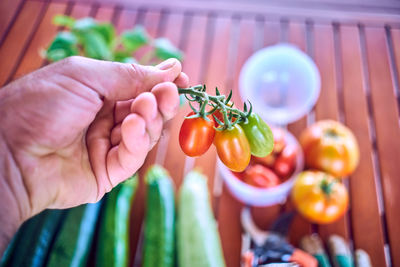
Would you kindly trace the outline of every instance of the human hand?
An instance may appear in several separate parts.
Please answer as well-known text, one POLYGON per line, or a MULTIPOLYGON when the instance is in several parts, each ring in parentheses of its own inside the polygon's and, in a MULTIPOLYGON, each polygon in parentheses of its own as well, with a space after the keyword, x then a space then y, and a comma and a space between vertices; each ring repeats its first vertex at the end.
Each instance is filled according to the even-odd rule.
MULTIPOLYGON (((66 208, 89 202, 96 202, 107 192, 137 171, 143 163, 148 152, 160 137, 164 122, 170 119, 176 114, 179 104, 177 87, 188 87, 188 78, 181 70, 181 64, 176 59, 170 59, 155 67, 100 61, 79 57, 71 57, 43 68, 25 76, 0 90, 0 162, 4 172, 0 171, 0 178, 5 185, 2 189, 3 200, 11 198, 17 202, 17 210, 20 221, 24 220, 46 208, 66 208)), ((1 201, 3 206, 7 202, 1 201)))

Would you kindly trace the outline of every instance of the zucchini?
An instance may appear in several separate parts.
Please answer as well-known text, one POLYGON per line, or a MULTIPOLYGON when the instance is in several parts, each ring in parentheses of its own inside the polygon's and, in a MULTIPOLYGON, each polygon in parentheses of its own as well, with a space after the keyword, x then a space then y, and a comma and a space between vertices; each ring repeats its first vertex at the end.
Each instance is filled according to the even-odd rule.
POLYGON ((130 211, 132 206, 134 194, 137 186, 137 177, 134 176, 114 188, 111 192, 107 194, 105 201, 105 205, 103 213, 100 219, 99 233, 97 243, 98 241, 96 252, 96 266, 99 267, 128 266, 130 249, 129 242, 129 228, 130 211))
POLYGON ((177 226, 178 244, 178 254, 179 266, 184 267, 190 266, 193 267, 220 267, 225 266, 221 245, 216 223, 211 209, 206 177, 199 172, 193 171, 186 175, 185 179, 179 193, 178 216, 177 226))
POLYGON ((173 183, 167 171, 160 166, 154 164, 148 171, 145 179, 147 187, 147 205, 144 228, 143 259, 143 267, 173 267, 175 260, 175 207, 173 183))
POLYGON ((46 210, 34 217, 25 223, 18 232, 16 238, 13 251, 9 255, 7 261, 1 266, 13 266, 17 267, 28 266, 34 267, 39 266, 44 266, 46 262, 51 245, 53 242, 60 225, 65 214, 65 211, 61 210, 46 210))
POLYGON ((101 202, 83 205, 69 210, 65 220, 61 229, 50 252, 49 260, 46 266, 72 266, 70 267, 86 266, 91 246, 101 204, 101 202))

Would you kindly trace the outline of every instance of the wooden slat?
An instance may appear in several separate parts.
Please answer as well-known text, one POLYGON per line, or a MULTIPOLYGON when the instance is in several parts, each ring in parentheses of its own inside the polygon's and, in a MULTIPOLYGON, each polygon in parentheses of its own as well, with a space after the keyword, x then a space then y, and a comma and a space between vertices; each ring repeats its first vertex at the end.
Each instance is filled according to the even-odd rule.
POLYGON ((52 3, 48 8, 38 28, 38 29, 28 47, 23 58, 16 71, 13 77, 15 79, 25 74, 35 70, 39 68, 42 64, 43 59, 40 55, 40 50, 44 49, 48 46, 55 35, 57 30, 57 26, 52 23, 53 17, 58 14, 64 14, 68 5, 64 3, 52 3))
POLYGON ((40 16, 45 6, 43 2, 28 1, 24 6, 12 28, 8 34, 0 50, 0 56, 2 59, 0 62, 0 86, 4 84, 8 80, 10 75, 13 71, 18 63, 19 56, 34 30, 38 20, 42 19, 40 16))
MULTIPOLYGON (((183 108, 183 106, 178 113, 172 121, 168 123, 167 129, 168 131, 168 142, 166 154, 164 161, 164 166, 169 172, 171 176, 174 180, 177 190, 182 180, 184 164, 185 160, 185 156, 181 150, 179 144, 178 137, 180 126, 186 113, 188 112, 187 107, 183 108)), ((177 46, 179 45, 181 37, 181 32, 185 26, 184 21, 184 15, 181 13, 174 13, 167 16, 166 21, 166 30, 163 36, 168 38, 177 46)), ((185 71, 185 62, 191 59, 186 55, 183 62, 183 71, 185 71)), ((183 47, 178 47, 181 49, 183 47)))
MULTIPOLYGON (((207 71, 203 82, 208 86, 208 90, 210 94, 214 94, 215 87, 218 87, 221 93, 227 93, 226 83, 228 58, 229 43, 231 31, 231 19, 222 17, 213 18, 214 25, 213 32, 213 36, 207 39, 212 42, 210 49, 206 52, 209 59, 208 64, 206 67, 207 71)), ((196 168, 202 169, 204 174, 206 174, 208 178, 208 183, 210 194, 213 194, 212 203, 215 214, 218 206, 217 205, 221 191, 221 179, 222 179, 216 169, 217 154, 214 146, 212 145, 208 152, 196 159, 195 164, 196 168), (216 184, 218 188, 213 188, 216 184)))
POLYGON ((379 209, 377 193, 373 167, 372 146, 369 133, 367 100, 363 86, 363 79, 361 55, 359 35, 357 27, 344 26, 340 28, 341 43, 340 41, 341 52, 343 85, 345 121, 347 125, 353 132, 358 140, 361 156, 359 165, 355 172, 350 177, 351 208, 352 226, 354 245, 356 249, 361 248, 368 252, 372 260, 373 266, 385 266, 384 245, 384 240, 379 209))
POLYGON ((397 105, 389 65, 388 56, 388 52, 386 48, 385 32, 383 28, 365 28, 365 36, 367 52, 369 79, 372 107, 376 133, 376 137, 379 159, 381 181, 383 188, 387 228, 393 265, 400 266, 400 228, 400 214, 398 206, 400 202, 400 181, 399 177, 400 169, 399 161, 400 155, 400 130, 399 126, 397 105))
MULTIPOLYGON (((225 184, 224 183, 222 194, 219 201, 218 214, 218 220, 219 228, 225 260, 228 267, 232 266, 237 266, 240 261, 241 245, 241 228, 240 215, 243 205, 232 196, 225 184)), ((253 43, 256 24, 254 20, 240 20, 239 36, 232 35, 231 42, 234 42, 230 45, 236 45, 235 49, 231 50, 231 57, 233 57, 234 69, 233 73, 228 73, 232 76, 228 78, 228 87, 229 85, 229 79, 232 79, 233 95, 233 101, 238 104, 242 102, 238 90, 238 79, 241 68, 245 61, 254 51, 253 43), (238 40, 237 44, 234 43, 238 40)), ((232 61, 228 61, 230 65, 232 61)), ((236 28, 238 26, 234 24, 236 28)))
POLYGON ((89 5, 85 4, 81 4, 75 3, 73 6, 70 16, 71 16, 77 19, 83 18, 89 16, 90 13, 92 9, 93 8, 89 5))
MULTIPOLYGON (((308 51, 306 50, 306 27, 305 23, 290 22, 288 26, 288 42, 294 45, 304 52, 308 51)), ((296 214, 291 226, 289 233, 290 241, 297 246, 299 241, 304 235, 312 233, 312 229, 311 225, 308 221, 298 214, 296 214)), ((301 131, 307 127, 307 115, 306 115, 295 122, 288 125, 288 129, 295 137, 299 138, 301 131)), ((285 206, 286 210, 293 210, 293 205, 289 199, 288 202, 285 206)))
MULTIPOLYGON (((172 26, 173 19, 182 23, 181 42, 185 55, 183 66, 183 71, 189 76, 190 82, 192 85, 201 83, 200 74, 204 44, 206 36, 207 16, 193 16, 190 14, 185 14, 184 21, 182 21, 182 17, 171 14, 169 20, 172 26)), ((183 180, 185 163, 192 166, 195 160, 195 159, 187 157, 185 155, 180 148, 178 139, 180 127, 184 119, 190 109, 186 104, 179 112, 172 122, 169 128, 170 130, 169 135, 170 133, 168 148, 165 160, 165 166, 170 172, 175 181, 177 188, 179 188, 183 180)), ((189 165, 188 169, 192 169, 189 165)), ((167 30, 170 27, 166 27, 167 30)))
MULTIPOLYGON (((337 87, 335 68, 335 54, 333 38, 333 27, 330 25, 314 25, 314 36, 315 44, 314 42, 315 61, 321 73, 321 94, 315 108, 316 116, 316 120, 328 119, 339 120, 339 115, 337 87)), ((327 240, 328 236, 332 234, 337 234, 344 237, 345 239, 349 239, 349 234, 347 224, 347 215, 331 224, 319 226, 319 232, 323 239, 327 240)))
POLYGON ((398 72, 392 75, 397 75, 397 83, 398 81, 397 88, 397 98, 398 106, 400 106, 400 29, 391 29, 390 34, 391 32, 392 40, 392 45, 394 52, 393 50, 394 55, 395 67, 397 71, 398 72))
MULTIPOLYGON (((266 21, 262 21, 262 24, 257 23, 257 30, 259 31, 263 41, 260 46, 254 42, 254 52, 264 47, 276 44, 280 41, 281 30, 280 23, 275 21, 264 20, 266 21)), ((281 211, 282 207, 280 204, 277 204, 272 206, 266 207, 252 207, 251 210, 252 215, 255 222, 259 228, 267 231, 273 222, 279 215, 281 211)), ((257 32, 255 32, 254 40, 257 40, 257 32)))
POLYGON ((118 21, 118 25, 117 32, 120 33, 126 30, 133 28, 134 25, 136 20, 137 12, 136 10, 131 10, 123 9, 121 13, 118 21))
POLYGON ((4 0, 0 1, 0 44, 1 46, 2 42, 7 34, 9 28, 15 20, 16 16, 18 16, 18 13, 21 9, 24 3, 24 0, 4 0))

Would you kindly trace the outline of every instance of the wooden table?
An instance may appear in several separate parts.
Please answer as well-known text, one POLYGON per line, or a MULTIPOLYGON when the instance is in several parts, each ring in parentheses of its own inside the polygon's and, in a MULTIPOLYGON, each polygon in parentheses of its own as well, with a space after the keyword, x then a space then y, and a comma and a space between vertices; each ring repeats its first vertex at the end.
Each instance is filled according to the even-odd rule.
MULTIPOLYGON (((51 22, 54 15, 62 13, 78 17, 92 16, 99 20, 113 22, 120 31, 142 23, 153 37, 165 36, 185 52, 184 71, 190 76, 192 84, 204 83, 211 87, 217 86, 225 92, 229 89, 234 89, 234 101, 239 104, 238 78, 242 65, 249 56, 260 48, 280 42, 288 42, 297 46, 312 57, 320 70, 322 81, 321 95, 313 111, 299 121, 288 125, 288 129, 297 136, 307 125, 317 120, 330 118, 343 122, 353 130, 359 142, 361 151, 361 162, 355 173, 346 181, 351 197, 350 208, 345 217, 333 224, 324 226, 313 225, 297 215, 290 230, 290 239, 295 245, 304 234, 318 232, 324 240, 331 234, 336 233, 348 239, 354 248, 362 248, 370 254, 374 266, 400 266, 400 184, 400 129, 399 125, 400 25, 400 1, 383 1, 380 12, 372 12, 377 8, 372 2, 365 2, 360 11, 342 1, 337 0, 337 5, 328 5, 328 9, 316 2, 301 0, 285 6, 284 2, 234 1, 228 3, 221 0, 213 2, 209 1, 138 1, 134 3, 122 0, 117 3, 86 1, 2 0, 0 4, 0 84, 4 84, 24 74, 34 70, 47 63, 39 56, 39 51, 47 45, 58 29, 51 22)), ((243 206, 231 196, 216 169, 216 155, 214 147, 199 159, 187 158, 180 150, 177 136, 186 108, 170 123, 160 142, 149 154, 145 164, 139 172, 142 176, 148 166, 155 162, 164 165, 170 172, 178 188, 181 183, 184 174, 195 166, 201 168, 208 176, 214 211, 219 224, 225 258, 228 266, 239 266, 241 239, 240 212, 243 206)), ((251 209, 259 226, 266 229, 281 212, 292 208, 290 204, 251 209)), ((144 210, 144 190, 141 184, 134 206, 132 218, 132 242, 137 246, 144 210)), ((139 262, 139 257, 132 254, 132 261, 139 262)))

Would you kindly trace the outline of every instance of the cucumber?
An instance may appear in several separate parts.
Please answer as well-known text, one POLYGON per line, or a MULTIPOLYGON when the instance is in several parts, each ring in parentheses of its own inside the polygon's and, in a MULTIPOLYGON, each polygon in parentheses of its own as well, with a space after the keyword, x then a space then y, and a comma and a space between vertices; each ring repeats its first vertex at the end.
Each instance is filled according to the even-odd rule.
POLYGON ((81 267, 86 266, 91 246, 101 204, 101 201, 93 204, 82 205, 78 207, 70 209, 67 214, 62 227, 51 250, 47 266, 56 266, 63 267, 61 266, 81 267))
POLYGON ((23 225, 17 235, 16 238, 13 251, 9 255, 9 259, 1 266, 13 266, 17 267, 28 266, 34 267, 39 266, 44 266, 46 262, 51 245, 53 242, 64 216, 66 212, 62 210, 46 210, 34 217, 23 225))
POLYGON ((127 266, 129 263, 129 253, 131 252, 129 244, 129 227, 130 211, 132 206, 134 194, 137 186, 137 177, 134 176, 116 187, 106 196, 104 210, 100 220, 99 233, 97 243, 98 241, 96 252, 96 266, 99 267, 127 266))
POLYGON ((186 176, 179 193, 178 216, 177 226, 178 244, 178 254, 179 266, 184 267, 190 266, 193 267, 221 267, 225 266, 221 245, 216 223, 211 209, 206 177, 199 172, 193 171, 186 176))
POLYGON ((173 183, 167 171, 160 166, 154 164, 148 171, 145 179, 147 187, 147 205, 144 228, 143 259, 143 267, 170 267, 174 266, 175 260, 175 207, 173 183))

